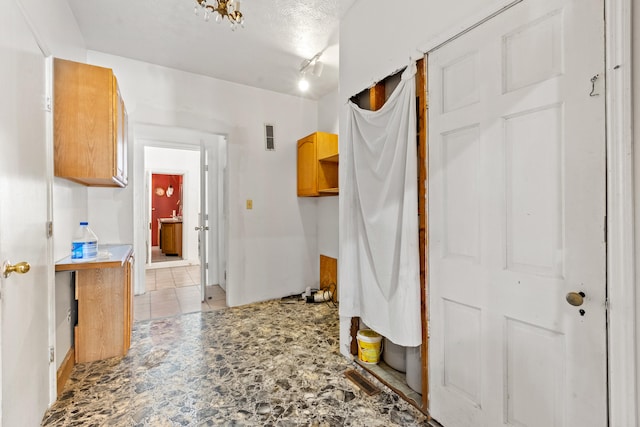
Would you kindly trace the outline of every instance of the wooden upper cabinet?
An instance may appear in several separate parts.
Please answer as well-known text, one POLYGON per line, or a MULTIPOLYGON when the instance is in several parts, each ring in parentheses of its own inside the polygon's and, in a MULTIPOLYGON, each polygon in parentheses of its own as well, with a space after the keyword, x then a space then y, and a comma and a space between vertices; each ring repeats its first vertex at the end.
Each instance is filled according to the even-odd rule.
POLYGON ((338 135, 318 131, 299 140, 297 146, 297 192, 298 196, 314 196, 338 195, 338 135))
POLYGON ((100 186, 123 187, 127 185, 127 116, 125 106, 119 91, 117 81, 111 69, 59 59, 55 58, 54 64, 54 176, 65 178, 88 186, 100 186))

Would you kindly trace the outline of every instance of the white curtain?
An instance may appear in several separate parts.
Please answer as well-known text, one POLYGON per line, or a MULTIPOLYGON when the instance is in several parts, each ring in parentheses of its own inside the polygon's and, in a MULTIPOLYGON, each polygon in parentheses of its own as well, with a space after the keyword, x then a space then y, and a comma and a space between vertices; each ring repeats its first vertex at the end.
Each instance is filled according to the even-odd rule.
POLYGON ((415 102, 415 64, 411 64, 403 73, 401 82, 381 109, 376 111, 363 110, 349 102, 346 135, 341 136, 340 159, 340 267, 339 272, 340 294, 340 316, 359 317, 372 329, 399 345, 416 346, 422 343, 420 307, 417 182, 416 117, 415 102))

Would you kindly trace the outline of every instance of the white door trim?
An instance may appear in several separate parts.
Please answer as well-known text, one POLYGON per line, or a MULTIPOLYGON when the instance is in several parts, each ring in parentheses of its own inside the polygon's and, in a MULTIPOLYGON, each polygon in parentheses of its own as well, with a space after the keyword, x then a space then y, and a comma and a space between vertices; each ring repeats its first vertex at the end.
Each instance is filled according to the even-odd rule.
POLYGON ((632 61, 632 0, 605 0, 606 77, 607 139, 608 217, 607 221, 609 329, 608 333, 609 385, 609 426, 614 427, 625 427, 638 426, 637 404, 640 398, 638 391, 637 363, 638 359, 636 321, 635 262, 634 191, 632 61))

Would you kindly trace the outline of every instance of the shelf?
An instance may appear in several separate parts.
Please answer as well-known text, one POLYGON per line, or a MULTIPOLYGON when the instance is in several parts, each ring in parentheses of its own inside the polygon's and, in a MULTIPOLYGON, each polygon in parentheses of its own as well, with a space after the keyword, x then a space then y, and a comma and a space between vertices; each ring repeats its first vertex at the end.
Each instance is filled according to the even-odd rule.
POLYGON ((336 154, 322 158, 317 159, 321 162, 325 162, 338 163, 339 161, 339 154, 336 153, 336 154))
POLYGON ((318 193, 323 194, 339 194, 339 188, 326 188, 328 189, 324 189, 318 190, 318 193))

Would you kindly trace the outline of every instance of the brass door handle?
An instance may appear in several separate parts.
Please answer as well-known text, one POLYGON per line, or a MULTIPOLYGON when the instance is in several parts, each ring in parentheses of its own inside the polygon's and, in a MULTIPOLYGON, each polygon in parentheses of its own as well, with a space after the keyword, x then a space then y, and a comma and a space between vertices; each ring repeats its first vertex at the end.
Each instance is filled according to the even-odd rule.
POLYGON ((575 306, 581 306, 584 301, 584 297, 587 295, 583 292, 569 292, 566 296, 566 300, 570 305, 575 306))
POLYGON ((14 265, 11 264, 10 261, 4 261, 3 266, 2 273, 5 278, 8 278, 10 274, 14 272, 19 274, 23 274, 27 273, 30 269, 30 264, 27 262, 20 262, 14 265))

